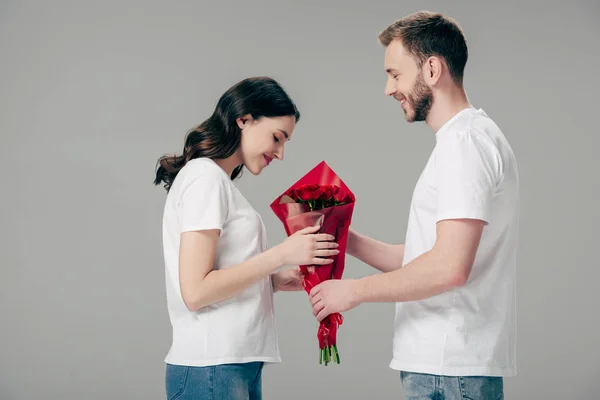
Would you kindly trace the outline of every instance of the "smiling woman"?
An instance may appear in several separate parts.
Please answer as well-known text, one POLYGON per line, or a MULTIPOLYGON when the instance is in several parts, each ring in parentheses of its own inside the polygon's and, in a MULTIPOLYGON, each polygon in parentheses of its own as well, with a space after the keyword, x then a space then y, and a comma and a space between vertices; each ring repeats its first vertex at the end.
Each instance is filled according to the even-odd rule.
POLYGON ((236 84, 221 96, 213 113, 208 119, 188 132, 182 155, 167 155, 160 159, 155 181, 157 185, 163 182, 167 191, 181 168, 189 161, 196 158, 205 157, 218 161, 232 179, 237 177, 244 166, 253 174, 258 175, 262 170, 260 159, 283 158, 283 145, 289 138, 300 117, 300 113, 293 102, 277 81, 267 77, 247 78, 236 84))
POLYGON ((163 215, 163 242, 168 308, 173 330, 172 345, 166 357, 166 391, 167 399, 214 398, 233 398, 232 390, 243 398, 261 399, 262 364, 280 362, 274 318, 273 295, 275 291, 302 290, 299 269, 279 270, 286 265, 325 264, 332 262, 327 257, 338 253, 330 235, 316 233, 319 227, 302 230, 271 249, 267 249, 265 227, 260 216, 232 181, 238 176, 244 166, 256 176, 274 159, 283 160, 284 144, 290 139, 300 115, 293 102, 277 82, 269 78, 248 78, 231 87, 219 100, 212 116, 188 133, 182 155, 160 157, 154 183, 163 184, 168 192, 163 215))

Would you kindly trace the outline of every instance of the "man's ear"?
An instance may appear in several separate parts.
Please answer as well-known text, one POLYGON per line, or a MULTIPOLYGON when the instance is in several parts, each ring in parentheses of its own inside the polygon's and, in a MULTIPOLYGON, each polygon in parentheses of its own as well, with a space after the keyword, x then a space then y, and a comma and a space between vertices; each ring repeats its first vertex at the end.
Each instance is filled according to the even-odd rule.
POLYGON ((245 115, 236 119, 237 124, 240 129, 243 129, 249 125, 253 120, 251 115, 250 114, 246 114, 248 115, 245 115))
POLYGON ((424 62, 423 67, 424 81, 430 86, 435 85, 440 79, 442 75, 443 70, 446 66, 440 58, 436 56, 431 56, 424 62))

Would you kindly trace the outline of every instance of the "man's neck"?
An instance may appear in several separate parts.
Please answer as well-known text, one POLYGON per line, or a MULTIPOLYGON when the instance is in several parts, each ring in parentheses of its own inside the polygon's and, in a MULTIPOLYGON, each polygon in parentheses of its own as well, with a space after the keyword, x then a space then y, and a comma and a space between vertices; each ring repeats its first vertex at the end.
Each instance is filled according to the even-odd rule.
POLYGON ((461 88, 455 87, 451 89, 453 90, 441 91, 435 94, 434 101, 426 120, 427 125, 435 132, 436 132, 447 122, 462 110, 472 107, 463 89, 461 88))

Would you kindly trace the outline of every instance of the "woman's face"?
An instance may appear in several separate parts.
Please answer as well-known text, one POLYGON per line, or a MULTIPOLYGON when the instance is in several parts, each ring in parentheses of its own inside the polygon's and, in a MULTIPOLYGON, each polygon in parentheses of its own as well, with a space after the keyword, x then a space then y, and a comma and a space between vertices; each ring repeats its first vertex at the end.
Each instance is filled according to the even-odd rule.
POLYGON ((283 160, 285 143, 291 139, 293 131, 295 127, 295 119, 293 116, 275 117, 263 117, 254 121, 250 115, 236 120, 241 130, 241 142, 240 146, 242 161, 246 168, 254 175, 259 175, 266 166, 274 159, 283 160))

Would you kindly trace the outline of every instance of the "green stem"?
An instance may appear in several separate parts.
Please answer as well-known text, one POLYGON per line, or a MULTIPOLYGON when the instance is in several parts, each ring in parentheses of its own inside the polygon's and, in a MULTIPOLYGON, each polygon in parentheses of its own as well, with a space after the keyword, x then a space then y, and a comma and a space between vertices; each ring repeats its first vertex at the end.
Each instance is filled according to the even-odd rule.
POLYGON ((334 355, 335 359, 337 364, 340 364, 340 359, 338 350, 336 345, 333 345, 334 355))

